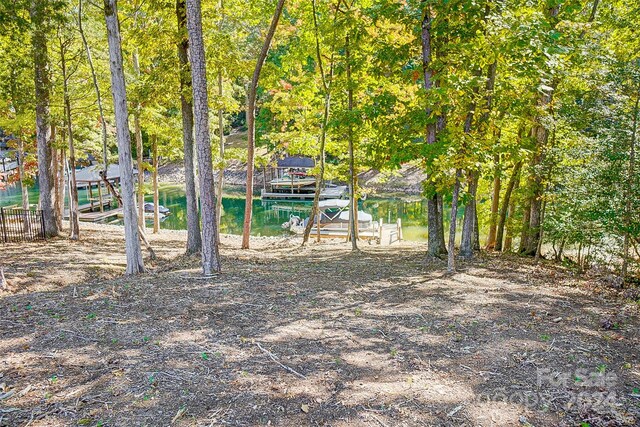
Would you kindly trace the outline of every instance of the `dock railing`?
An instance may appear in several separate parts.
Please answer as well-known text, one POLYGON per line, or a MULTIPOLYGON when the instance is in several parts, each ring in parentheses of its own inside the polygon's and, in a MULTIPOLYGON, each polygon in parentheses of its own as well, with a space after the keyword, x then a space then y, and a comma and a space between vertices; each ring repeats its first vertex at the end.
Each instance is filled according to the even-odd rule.
POLYGON ((45 240, 44 221, 41 210, 24 210, 20 208, 10 208, 0 207, 0 242, 8 243, 41 240, 45 240))

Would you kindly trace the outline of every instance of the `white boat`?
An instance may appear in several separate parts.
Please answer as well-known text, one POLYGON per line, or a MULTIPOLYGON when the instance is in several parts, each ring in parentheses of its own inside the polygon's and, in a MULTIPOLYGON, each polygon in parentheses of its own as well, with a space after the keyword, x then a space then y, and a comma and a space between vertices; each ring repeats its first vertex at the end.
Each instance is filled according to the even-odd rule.
MULTIPOLYGON (((350 200, 340 199, 327 199, 319 202, 318 206, 320 218, 320 230, 321 234, 340 235, 344 234, 346 236, 349 226, 350 211, 348 208, 350 204, 350 200)), ((370 230, 374 231, 378 227, 378 223, 374 221, 372 215, 359 210, 357 214, 358 226, 358 230, 370 230)), ((301 222, 298 218, 291 217, 289 222, 282 225, 287 224, 292 232, 299 234, 303 234, 310 217, 301 222)), ((316 224, 318 218, 314 218, 314 224, 312 230, 312 234, 317 233, 316 224)))
MULTIPOLYGON (((154 212, 154 203, 152 202, 146 202, 144 205, 144 212, 149 213, 153 214, 154 212)), ((161 205, 159 205, 158 209, 160 214, 164 215, 165 216, 170 214, 170 210, 167 208, 161 205)))
POLYGON ((315 177, 306 175, 306 174, 298 172, 293 172, 283 175, 282 177, 271 180, 269 184, 271 185, 273 191, 294 190, 298 191, 305 187, 311 187, 312 190, 315 186, 316 181, 315 177))

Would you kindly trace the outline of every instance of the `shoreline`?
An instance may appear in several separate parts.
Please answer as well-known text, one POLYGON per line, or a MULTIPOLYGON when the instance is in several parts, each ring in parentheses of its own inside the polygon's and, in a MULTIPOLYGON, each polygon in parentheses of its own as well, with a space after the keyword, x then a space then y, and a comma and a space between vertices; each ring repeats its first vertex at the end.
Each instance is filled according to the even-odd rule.
MULTIPOLYGON (((361 173, 358 177, 359 182, 369 197, 382 198, 397 198, 409 201, 414 201, 422 198, 422 183, 426 176, 416 165, 407 164, 398 170, 391 173, 382 173, 378 171, 371 170, 361 173)), ((238 162, 231 162, 230 166, 224 170, 225 190, 244 192, 246 179, 246 166, 238 162)), ((178 162, 172 162, 160 166, 158 175, 159 183, 184 185, 184 166, 178 162)), ((254 171, 254 194, 259 194, 259 190, 265 186, 262 169, 258 168, 254 171)))

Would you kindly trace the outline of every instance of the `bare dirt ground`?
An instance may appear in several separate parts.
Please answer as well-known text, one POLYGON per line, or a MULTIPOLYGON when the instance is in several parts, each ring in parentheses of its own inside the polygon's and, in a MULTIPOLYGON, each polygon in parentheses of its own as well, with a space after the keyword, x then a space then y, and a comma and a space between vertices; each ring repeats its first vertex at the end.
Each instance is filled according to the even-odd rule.
POLYGON ((640 425, 640 339, 638 305, 603 287, 599 277, 582 277, 547 263, 538 264, 509 257, 486 257, 460 266, 459 274, 446 275, 443 264, 425 262, 425 247, 409 243, 389 248, 363 245, 363 253, 352 254, 343 243, 325 243, 300 249, 298 239, 254 239, 254 250, 240 252, 238 237, 223 237, 224 273, 210 280, 199 277, 198 260, 181 257, 185 233, 168 231, 150 238, 160 257, 144 276, 125 278, 121 228, 85 226, 80 243, 58 238, 45 243, 0 246, 10 290, 0 293, 0 426, 260 426, 424 426, 599 426, 640 425))

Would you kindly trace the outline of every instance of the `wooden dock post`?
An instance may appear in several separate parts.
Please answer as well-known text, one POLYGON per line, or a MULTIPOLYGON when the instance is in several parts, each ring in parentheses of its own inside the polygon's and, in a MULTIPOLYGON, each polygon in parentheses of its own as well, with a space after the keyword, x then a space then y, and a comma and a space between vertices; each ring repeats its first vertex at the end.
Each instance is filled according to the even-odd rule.
POLYGON ((100 208, 100 212, 104 212, 103 199, 102 189, 102 185, 99 181, 98 186, 98 193, 100 208))
POLYGON ((383 230, 383 220, 381 217, 379 220, 379 244, 382 244, 383 230))
POLYGON ((88 187, 89 197, 90 205, 90 209, 92 212, 94 208, 93 203, 93 197, 92 186, 92 182, 89 182, 88 187))
POLYGON ((402 222, 400 217, 398 217, 397 220, 397 231, 398 241, 402 241, 403 240, 402 229, 402 222))

